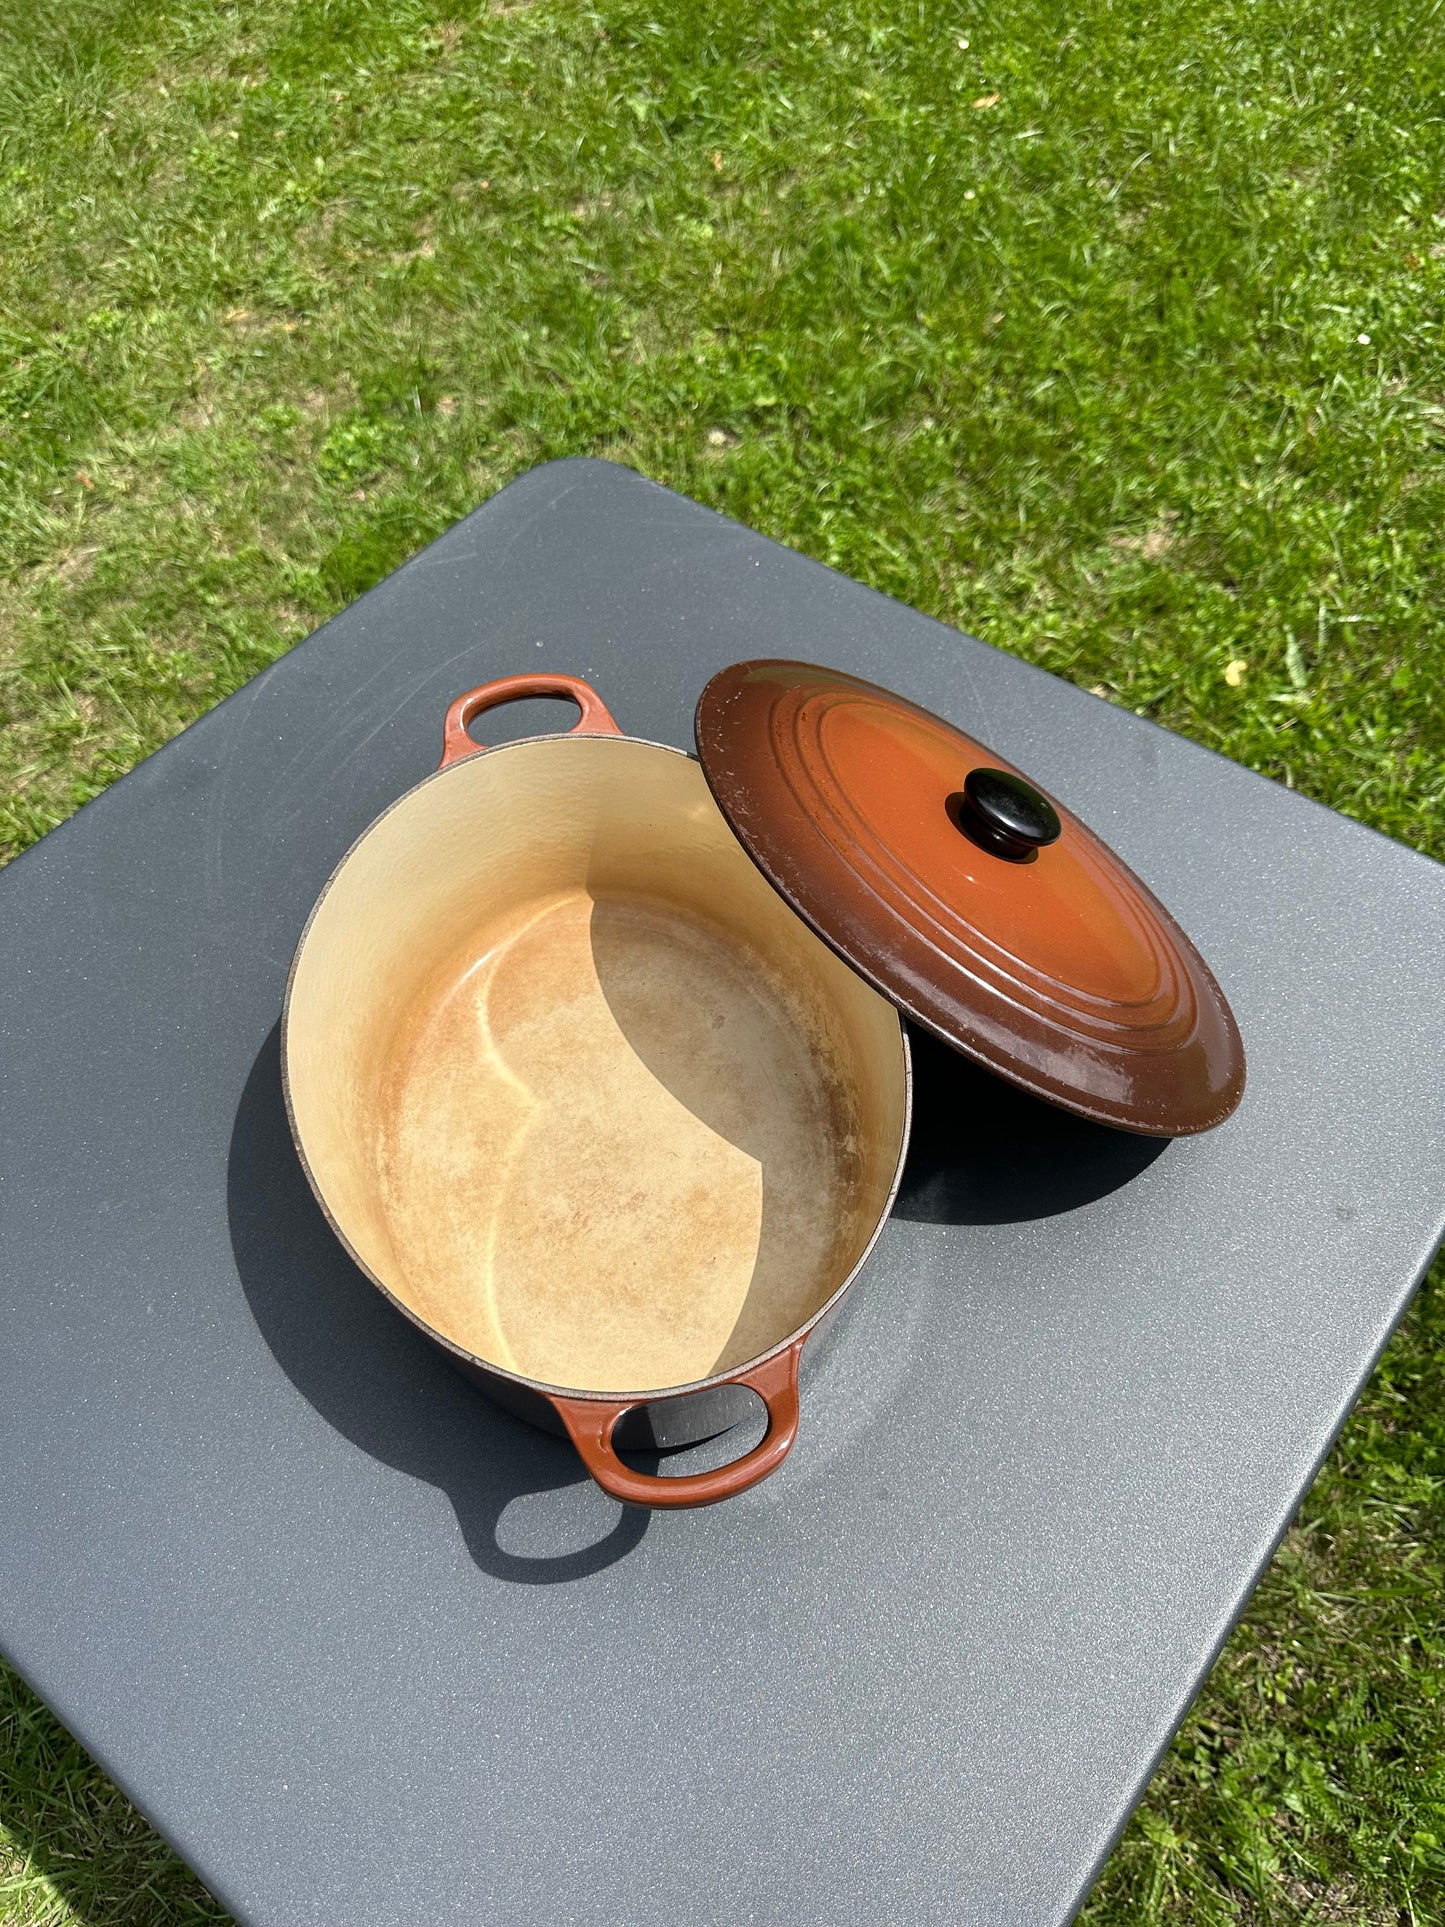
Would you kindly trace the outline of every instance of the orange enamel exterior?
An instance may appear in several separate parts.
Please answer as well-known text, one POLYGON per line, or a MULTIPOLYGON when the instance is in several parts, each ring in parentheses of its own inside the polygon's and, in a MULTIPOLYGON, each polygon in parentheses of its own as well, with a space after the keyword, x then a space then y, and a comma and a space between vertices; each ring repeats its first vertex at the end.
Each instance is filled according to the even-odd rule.
POLYGON ((786 1457, 796 1438, 799 1421, 798 1377, 803 1341, 800 1337, 781 1351, 734 1375, 731 1382, 752 1389, 762 1398, 768 1414, 768 1429, 759 1444, 738 1460, 706 1472, 667 1478, 634 1471, 621 1460, 613 1444, 614 1431, 632 1403, 551 1395, 551 1400, 589 1474, 603 1490, 618 1501, 664 1509, 679 1509, 714 1503, 750 1488, 768 1476, 786 1457))
POLYGON ((480 753, 483 746, 470 736, 470 725, 486 711, 516 700, 552 697, 568 699, 576 703, 581 713, 570 734, 619 736, 623 733, 595 690, 579 678, 564 674, 532 673, 500 678, 457 696, 448 709, 443 732, 443 751, 438 770, 480 753))
POLYGON ((786 660, 733 665, 707 684, 696 713, 697 746, 709 787, 735 834, 777 890, 843 958, 911 1017, 989 1068, 1053 1103, 1118 1128, 1161 1137, 1201 1132, 1228 1118, 1243 1094, 1246 1062, 1237 1025, 1214 976, 1181 928, 1127 865, 1056 800, 1062 835, 1021 862, 982 849, 957 824, 957 801, 969 772, 981 765, 1013 769, 990 749, 901 697, 839 672, 786 660))

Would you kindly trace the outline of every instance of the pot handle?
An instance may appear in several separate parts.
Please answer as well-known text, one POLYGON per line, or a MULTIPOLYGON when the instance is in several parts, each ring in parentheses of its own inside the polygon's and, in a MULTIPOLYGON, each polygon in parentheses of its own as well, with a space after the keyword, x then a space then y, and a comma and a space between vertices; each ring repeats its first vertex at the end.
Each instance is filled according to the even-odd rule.
POLYGON ((571 1398, 548 1394, 589 1474, 608 1495, 625 1503, 656 1508, 687 1508, 711 1504, 747 1490, 773 1472, 790 1451, 797 1434, 799 1415, 798 1372, 803 1339, 729 1381, 751 1388, 765 1401, 769 1424, 763 1440, 740 1459, 711 1471, 676 1477, 666 1477, 634 1471, 619 1459, 611 1442, 615 1428, 624 1413, 644 1401, 571 1398))
POLYGON ((570 734, 619 736, 623 733, 593 688, 583 680, 565 674, 531 673, 503 677, 477 687, 457 697, 449 707, 444 726, 444 745, 440 768, 485 751, 486 746, 471 739, 468 726, 483 712, 515 700, 539 697, 558 697, 572 699, 582 711, 570 734))

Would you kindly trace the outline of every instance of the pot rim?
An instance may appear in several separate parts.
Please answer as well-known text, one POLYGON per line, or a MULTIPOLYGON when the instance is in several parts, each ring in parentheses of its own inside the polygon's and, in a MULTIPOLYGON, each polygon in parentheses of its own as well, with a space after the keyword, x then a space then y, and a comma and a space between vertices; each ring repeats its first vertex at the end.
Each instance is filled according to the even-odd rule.
MULTIPOLYGON (((913 1080, 911 1049, 902 1012, 874 985, 869 985, 892 1010, 898 1029, 903 1079, 903 1106, 899 1150, 887 1195, 866 1244, 846 1276, 817 1310, 773 1346, 721 1372, 676 1385, 633 1391, 599 1391, 563 1386, 529 1377, 465 1349, 406 1305, 359 1255, 334 1215, 313 1172, 295 1116, 289 1070, 289 1038, 293 992, 299 965, 314 923, 339 876, 359 847, 385 820, 421 790, 467 766, 474 758, 467 756, 434 769, 393 800, 358 833, 330 872, 308 915, 289 966, 281 1015, 280 1056, 282 1089, 289 1131, 307 1183, 331 1230, 362 1275, 420 1332, 461 1360, 516 1385, 551 1398, 637 1405, 679 1397, 726 1385, 793 1346, 799 1346, 845 1294, 867 1262, 892 1213, 907 1158, 912 1126, 913 1080)), ((497 746, 478 745, 477 755, 499 756, 543 741, 620 741, 661 751, 695 763, 700 759, 676 746, 629 735, 580 737, 570 730, 516 738, 497 746)), ((793 915, 811 929, 791 904, 786 905, 793 915)), ((840 959, 865 982, 847 959, 840 959)))

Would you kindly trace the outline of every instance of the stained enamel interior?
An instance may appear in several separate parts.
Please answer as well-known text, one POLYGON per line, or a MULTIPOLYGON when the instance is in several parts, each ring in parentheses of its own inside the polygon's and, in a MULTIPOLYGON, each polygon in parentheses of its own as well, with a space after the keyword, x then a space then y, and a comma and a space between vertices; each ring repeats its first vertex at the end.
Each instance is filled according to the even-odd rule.
POLYGON ((291 1112, 312 1178, 334 1222, 365 1268, 423 1321, 478 1358, 554 1387, 627 1394, 691 1384, 763 1354, 807 1322, 851 1275, 886 1209, 906 1130, 905 1054, 897 1012, 821 943, 763 880, 724 824, 695 762, 629 738, 573 737, 524 740, 463 762, 412 793, 368 831, 336 876, 310 926, 294 975, 285 1036, 291 1112))

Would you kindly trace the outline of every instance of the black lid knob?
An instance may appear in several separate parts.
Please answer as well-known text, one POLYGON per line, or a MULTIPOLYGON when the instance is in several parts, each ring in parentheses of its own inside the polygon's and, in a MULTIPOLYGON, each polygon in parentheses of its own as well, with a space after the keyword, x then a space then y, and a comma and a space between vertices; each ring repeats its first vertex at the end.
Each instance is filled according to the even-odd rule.
POLYGON ((968 772, 963 791, 949 800, 952 819, 977 845, 1007 860, 1018 862, 1031 860, 1040 848, 1057 840, 1061 833, 1061 820, 1050 801, 1023 778, 999 769, 980 767, 968 772))

